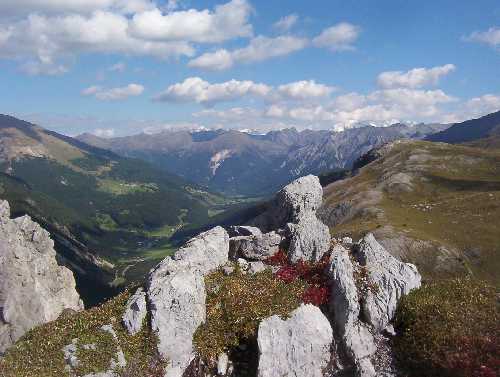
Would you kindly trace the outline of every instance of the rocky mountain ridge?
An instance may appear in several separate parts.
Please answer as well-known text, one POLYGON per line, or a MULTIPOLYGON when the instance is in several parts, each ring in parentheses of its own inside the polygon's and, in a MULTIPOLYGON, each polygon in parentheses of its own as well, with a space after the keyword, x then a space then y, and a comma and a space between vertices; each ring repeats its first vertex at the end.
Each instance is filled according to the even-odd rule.
POLYGON ((473 119, 458 123, 455 124, 447 129, 426 137, 425 140, 437 142, 443 142, 455 144, 461 143, 472 142, 482 139, 494 138, 496 139, 500 137, 500 110, 477 119, 473 119))
POLYGON ((154 164, 160 168, 212 189, 226 194, 251 196, 270 195, 286 184, 299 177, 309 174, 316 174, 337 169, 350 168, 356 159, 371 149, 389 141, 404 138, 421 138, 438 131, 445 129, 447 125, 432 124, 406 125, 401 123, 386 127, 365 126, 340 132, 287 129, 269 132, 263 135, 255 135, 233 130, 226 130, 191 132, 187 130, 179 131, 167 131, 152 135, 144 134, 108 139, 102 139, 90 134, 84 134, 77 137, 80 141, 110 150, 121 155, 145 160, 154 164))

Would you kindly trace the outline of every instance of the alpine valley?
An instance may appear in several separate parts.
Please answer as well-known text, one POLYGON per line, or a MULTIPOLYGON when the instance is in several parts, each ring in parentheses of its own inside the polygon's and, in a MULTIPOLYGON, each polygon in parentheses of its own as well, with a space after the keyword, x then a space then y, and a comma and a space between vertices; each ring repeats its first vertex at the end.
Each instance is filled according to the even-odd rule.
POLYGON ((446 129, 449 125, 433 124, 421 124, 415 125, 395 124, 388 127, 378 127, 366 125, 340 132, 287 129, 260 134, 221 129, 212 131, 166 131, 154 134, 143 134, 119 138, 105 139, 89 134, 80 135, 76 138, 91 145, 110 150, 122 156, 133 157, 150 162, 160 169, 175 174, 207 188, 231 196, 263 196, 270 195, 284 185, 294 179, 307 174, 319 174, 330 171, 351 168, 355 160, 373 148, 390 141, 403 138, 420 139, 439 131, 446 129))

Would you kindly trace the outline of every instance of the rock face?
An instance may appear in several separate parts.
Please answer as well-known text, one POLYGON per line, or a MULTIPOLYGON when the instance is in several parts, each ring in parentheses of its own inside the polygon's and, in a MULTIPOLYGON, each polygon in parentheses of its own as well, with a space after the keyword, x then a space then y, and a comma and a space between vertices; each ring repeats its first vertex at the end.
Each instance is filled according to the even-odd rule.
MULTIPOLYGON (((352 248, 352 261, 347 249, 340 245, 333 247, 331 263, 328 271, 331 281, 331 288, 330 309, 337 332, 341 339, 342 345, 358 376, 365 377, 388 375, 375 361, 374 354, 380 354, 391 355, 390 350, 385 343, 379 341, 381 332, 385 329, 394 316, 397 304, 402 295, 408 294, 411 290, 420 286, 421 277, 415 266, 401 262, 392 256, 377 242, 372 234, 368 234, 358 244, 354 244, 352 248), (357 281, 355 274, 364 268, 368 276, 368 282, 357 281)), ((386 364, 392 364, 390 359, 386 364)))
POLYGON ((318 177, 310 175, 295 180, 277 193, 268 210, 253 220, 252 224, 266 231, 283 229, 288 241, 289 257, 291 263, 300 260, 318 261, 328 251, 330 244, 330 233, 328 227, 319 220, 316 214, 322 203, 323 190, 318 177))
POLYGON ((230 239, 230 258, 234 260, 240 257, 252 260, 264 260, 275 254, 277 252, 282 241, 282 237, 278 233, 273 231, 265 234, 245 236, 238 236, 230 239))
POLYGON ((159 340, 158 349, 160 353, 168 362, 165 376, 172 377, 181 377, 195 356, 192 341, 193 336, 199 325, 205 321, 206 315, 205 303, 206 299, 204 276, 228 262, 229 237, 226 231, 220 227, 216 227, 192 239, 176 252, 172 258, 168 257, 159 264, 151 273, 149 277, 147 293, 151 312, 151 327, 157 333, 159 340))
POLYGON ((289 235, 289 246, 288 253, 289 259, 293 264, 300 260, 315 261, 319 261, 328 250, 330 246, 330 233, 329 228, 320 221, 315 215, 311 214, 301 219, 297 224, 291 223, 287 223, 287 232, 289 235))
POLYGON ((75 282, 72 272, 68 269, 57 264, 53 241, 50 238, 49 233, 26 216, 11 220, 8 202, 0 200, 0 355, 27 331, 36 326, 56 319, 64 309, 82 310, 84 306, 75 288, 75 282))
POLYGON ((303 305, 291 313, 290 319, 283 320, 278 316, 269 317, 260 323, 258 331, 258 344, 260 356, 258 371, 258 377, 299 377, 321 377, 330 360, 333 336, 331 327, 329 322, 318 307, 310 305, 303 305))
POLYGON ((375 370, 369 358, 377 351, 376 347, 374 343, 374 338, 367 326, 359 320, 360 308, 358 291, 354 277, 354 268, 349 256, 348 251, 338 244, 332 251, 332 260, 328 272, 332 280, 331 291, 330 306, 337 332, 341 339, 342 344, 347 355, 355 366, 359 376, 364 377, 376 376, 375 370))
POLYGON ((138 333, 141 329, 145 318, 147 314, 146 294, 142 288, 139 288, 131 298, 127 302, 125 311, 122 317, 122 321, 129 334, 134 335, 138 333))
POLYGON ((280 228, 290 222, 295 223, 299 222, 301 218, 308 214, 315 213, 322 203, 323 190, 318 177, 311 175, 299 178, 287 185, 276 194, 267 211, 257 217, 251 224, 260 229, 265 231, 269 231, 280 228))
POLYGON ((262 232, 258 228, 250 226, 232 226, 228 228, 228 233, 231 238, 233 237, 246 236, 258 236, 262 235, 262 232))
POLYGON ((412 264, 401 262, 388 253, 376 240, 372 234, 368 234, 360 242, 355 255, 361 265, 366 267, 371 281, 377 288, 376 290, 369 290, 363 302, 363 312, 368 321, 377 331, 381 331, 387 326, 394 316, 398 302, 402 296, 407 294, 413 289, 420 287, 421 283, 421 276, 416 267, 412 264))

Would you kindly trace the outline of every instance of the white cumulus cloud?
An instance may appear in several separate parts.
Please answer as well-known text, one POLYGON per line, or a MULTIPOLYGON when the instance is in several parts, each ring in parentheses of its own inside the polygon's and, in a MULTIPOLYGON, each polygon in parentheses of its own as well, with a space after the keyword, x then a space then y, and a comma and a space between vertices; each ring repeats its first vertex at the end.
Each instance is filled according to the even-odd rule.
POLYGON ((361 32, 361 28, 348 22, 343 22, 330 27, 322 31, 323 32, 312 40, 313 44, 317 47, 327 48, 333 51, 340 51, 353 50, 354 48, 353 44, 357 39, 361 32))
POLYGON ((440 78, 452 72, 457 68, 452 64, 446 64, 446 65, 429 68, 415 68, 406 72, 400 71, 391 71, 383 72, 378 76, 377 81, 378 85, 383 88, 395 88, 399 87, 414 88, 419 88, 431 85, 436 85, 439 81, 440 78))
POLYGON ((186 41, 173 41, 169 42, 149 41, 135 38, 129 35, 128 20, 126 16, 104 11, 97 11, 90 16, 70 15, 48 17, 41 15, 31 15, 26 19, 15 23, 5 28, 0 27, 0 35, 7 35, 7 38, 0 38, 0 59, 17 59, 23 61, 36 62, 45 67, 61 65, 60 60, 70 60, 80 53, 123 53, 133 55, 148 55, 160 58, 185 55, 190 56, 194 54, 194 50, 186 41))
POLYGON ((108 10, 128 14, 145 11, 154 8, 154 2, 149 0, 17 0, 15 1, 4 1, 0 2, 0 14, 12 16, 17 16, 35 13, 58 14, 68 13, 89 14, 98 10, 108 10))
POLYGON ((282 32, 286 32, 290 30, 298 21, 299 18, 297 14, 290 14, 288 15, 283 17, 273 24, 273 27, 278 30, 282 32))
POLYGON ((264 98, 271 92, 272 88, 268 85, 257 83, 250 81, 244 81, 232 80, 222 83, 212 84, 198 77, 190 77, 180 83, 169 86, 166 90, 159 94, 154 98, 156 101, 167 102, 193 102, 209 106, 216 104, 214 103, 233 101, 248 96, 252 96, 264 98))
POLYGON ((30 74, 58 74, 66 72, 70 63, 74 62, 80 54, 122 54, 138 56, 150 56, 161 59, 176 58, 183 56, 192 57, 195 53, 194 43, 217 43, 240 37, 251 37, 253 33, 252 26, 248 21, 252 11, 250 4, 245 0, 232 0, 213 9, 164 10, 157 7, 155 2, 147 0, 20 0, 15 2, 0 2, 0 59, 18 60, 22 70, 30 74), (2 8, 6 13, 7 9, 12 13, 17 10, 20 15, 2 18, 2 8))
POLYGON ((227 69, 238 63, 247 64, 261 61, 280 56, 284 56, 303 49, 308 45, 308 39, 291 36, 280 36, 273 38, 262 36, 258 36, 250 41, 249 45, 243 48, 232 51, 221 49, 214 52, 206 53, 192 60, 188 63, 189 67, 211 70, 222 70, 227 69))
POLYGON ((203 43, 211 42, 209 43, 221 42, 230 39, 240 37, 248 37, 252 35, 252 26, 248 22, 251 11, 250 4, 245 0, 231 0, 230 2, 222 5, 217 5, 214 11, 190 9, 189 10, 164 13, 158 8, 140 13, 134 15, 131 24, 132 34, 145 39, 161 40, 165 41, 176 40, 184 40, 203 43))
POLYGON ((500 27, 492 27, 485 31, 476 31, 472 33, 468 36, 463 39, 467 41, 482 43, 489 45, 492 47, 500 47, 500 27))
POLYGON ((305 99, 321 97, 325 97, 329 95, 333 92, 334 88, 323 84, 317 83, 313 80, 305 80, 278 86, 278 91, 280 95, 286 98, 295 99, 305 99))
POLYGON ((114 101, 123 100, 129 97, 137 96, 141 95, 144 91, 144 87, 141 85, 132 83, 126 86, 107 89, 99 86, 92 86, 85 89, 81 92, 82 95, 87 96, 93 96, 99 100, 108 101, 114 101))

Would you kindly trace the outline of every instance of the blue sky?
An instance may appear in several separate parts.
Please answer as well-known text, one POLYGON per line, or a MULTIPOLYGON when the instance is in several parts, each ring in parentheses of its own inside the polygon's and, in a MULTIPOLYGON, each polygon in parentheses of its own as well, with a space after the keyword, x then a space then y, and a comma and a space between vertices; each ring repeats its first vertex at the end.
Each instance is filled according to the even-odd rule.
POLYGON ((150 0, 19 0, 15 2, 0 1, 0 111, 18 116, 70 135, 86 131, 108 136, 154 131, 174 127, 221 127, 269 129, 287 127, 341 129, 368 122, 384 125, 399 121, 452 122, 500 110, 500 3, 496 0, 462 1, 360 1, 266 1, 248 0, 155 2, 150 0))

